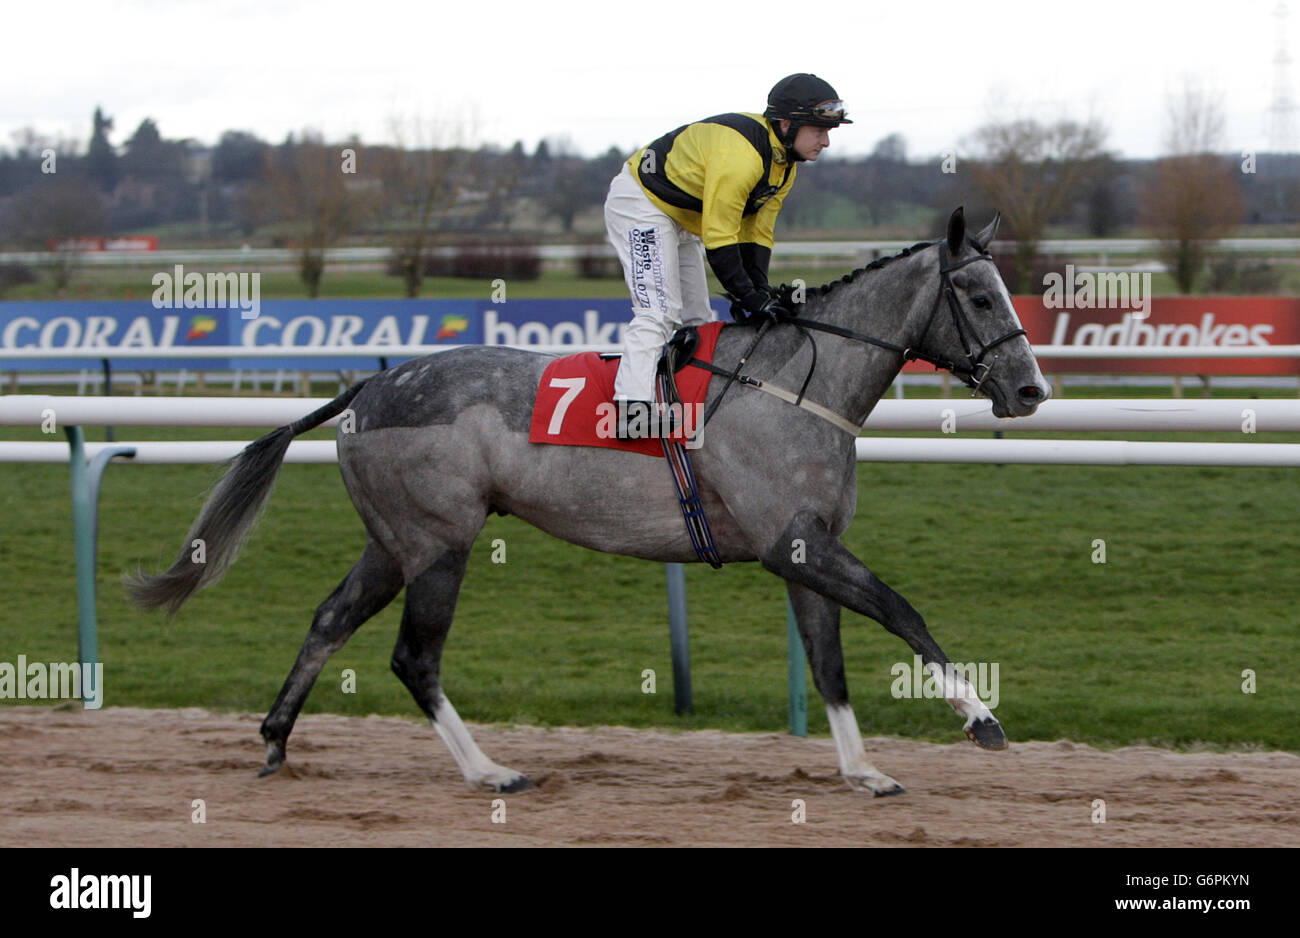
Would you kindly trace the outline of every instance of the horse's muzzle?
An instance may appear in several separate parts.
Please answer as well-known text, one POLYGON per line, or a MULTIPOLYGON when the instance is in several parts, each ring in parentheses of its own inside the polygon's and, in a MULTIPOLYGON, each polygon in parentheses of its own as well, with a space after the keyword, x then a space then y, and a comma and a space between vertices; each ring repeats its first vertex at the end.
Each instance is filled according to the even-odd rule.
POLYGON ((1033 384, 1022 386, 1017 393, 1017 399, 1022 406, 1034 409, 1040 404, 1049 399, 1052 395, 1050 385, 1044 384, 1033 384))
POLYGON ((1002 386, 993 379, 984 383, 985 393, 991 399, 993 415, 1000 418, 1009 417, 1022 417, 1032 415, 1041 403, 1051 398, 1052 394, 1050 386, 1040 378, 1031 383, 1023 384, 1012 394, 1008 394, 1002 386))

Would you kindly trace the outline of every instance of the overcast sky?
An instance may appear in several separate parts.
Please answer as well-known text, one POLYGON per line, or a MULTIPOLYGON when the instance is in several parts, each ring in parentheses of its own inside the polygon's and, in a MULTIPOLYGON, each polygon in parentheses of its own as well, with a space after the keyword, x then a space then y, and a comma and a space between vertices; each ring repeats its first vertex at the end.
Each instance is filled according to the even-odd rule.
MULTIPOLYGON (((864 154, 890 132, 902 133, 913 158, 961 148, 962 139, 989 116, 1099 117, 1109 129, 1108 148, 1123 155, 1147 157, 1159 154, 1168 93, 1192 76, 1222 96, 1227 123, 1223 151, 1268 149, 1264 118, 1274 95, 1278 0, 1100 0, 1088 3, 827 0, 805 3, 607 0, 603 2, 328 0, 64 0, 7 5, 0 69, 0 146, 11 149, 13 132, 24 127, 86 141, 96 104, 116 121, 110 141, 121 145, 145 117, 153 117, 164 137, 215 142, 224 130, 246 130, 274 143, 290 132, 312 127, 334 141, 355 133, 368 143, 391 142, 395 116, 410 128, 423 119, 426 141, 511 144, 518 139, 531 151, 541 137, 566 137, 588 157, 613 146, 628 151, 683 123, 727 110, 761 111, 770 85, 792 71, 812 71, 834 84, 856 122, 831 134, 831 153, 864 154)), ((1289 53, 1300 58, 1300 3, 1292 1, 1285 22, 1289 53)), ((1292 86, 1300 77, 1300 62, 1290 68, 1292 86)))

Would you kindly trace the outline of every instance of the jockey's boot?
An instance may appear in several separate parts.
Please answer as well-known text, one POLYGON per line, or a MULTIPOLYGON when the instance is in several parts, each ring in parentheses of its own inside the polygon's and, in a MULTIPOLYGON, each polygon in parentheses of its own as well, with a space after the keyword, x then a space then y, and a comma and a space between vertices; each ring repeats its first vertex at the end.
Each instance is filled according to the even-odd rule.
POLYGON ((642 400, 618 400, 617 407, 616 438, 623 441, 670 436, 680 428, 680 408, 672 409, 658 403, 642 400))

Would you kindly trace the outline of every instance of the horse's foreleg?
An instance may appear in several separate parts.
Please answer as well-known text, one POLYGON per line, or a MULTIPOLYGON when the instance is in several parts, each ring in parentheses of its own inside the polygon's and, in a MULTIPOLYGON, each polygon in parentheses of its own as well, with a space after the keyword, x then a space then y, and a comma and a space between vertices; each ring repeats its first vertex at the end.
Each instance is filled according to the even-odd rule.
POLYGON ((833 737, 838 751, 841 773, 851 788, 878 796, 900 793, 905 790, 900 783, 877 770, 867 759, 857 721, 849 703, 840 636, 840 608, 839 604, 795 582, 787 581, 787 587, 816 686, 824 700, 833 737))
POLYGON ((266 764, 259 774, 267 775, 276 771, 284 763, 287 740, 306 697, 329 657, 341 648, 362 624, 385 607, 401 590, 403 581, 400 566, 381 548, 371 541, 351 571, 329 597, 318 607, 308 635, 293 667, 261 727, 261 733, 267 745, 266 764))
POLYGON ((406 586, 406 598, 401 628, 392 659, 392 668, 433 724, 471 787, 500 792, 515 792, 534 788, 533 783, 523 774, 493 762, 479 748, 442 690, 440 680, 440 662, 443 646, 453 618, 455 604, 468 560, 468 552, 449 548, 440 558, 406 586))
POLYGON ((1005 749, 1006 738, 998 722, 961 673, 949 667, 949 660, 930 634, 922 617, 905 599, 885 584, 833 536, 822 521, 812 512, 799 512, 763 559, 764 566, 786 579, 802 585, 839 604, 878 621, 890 632, 902 638, 923 661, 923 665, 938 681, 950 706, 966 719, 963 729, 970 738, 985 749, 1005 749), (802 542, 803 548, 796 551, 790 546, 797 541, 802 542))

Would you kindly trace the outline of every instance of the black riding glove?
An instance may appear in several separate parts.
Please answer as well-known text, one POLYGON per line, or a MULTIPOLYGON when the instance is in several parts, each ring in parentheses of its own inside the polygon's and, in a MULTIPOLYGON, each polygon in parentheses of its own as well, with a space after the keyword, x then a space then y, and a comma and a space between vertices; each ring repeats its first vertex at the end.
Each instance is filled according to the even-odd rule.
POLYGON ((775 322, 792 314, 777 299, 777 290, 769 285, 766 278, 766 263, 771 256, 768 250, 752 244, 726 246, 710 250, 706 254, 713 271, 733 301, 731 312, 734 320, 748 322, 756 316, 766 317, 775 322))
MULTIPOLYGON (((766 317, 774 323, 789 318, 793 315, 780 301, 775 294, 775 290, 768 287, 761 290, 755 290, 740 299, 739 304, 745 315, 742 320, 747 322, 759 317, 766 317)), ((733 305, 733 317, 740 319, 734 304, 733 305)))

